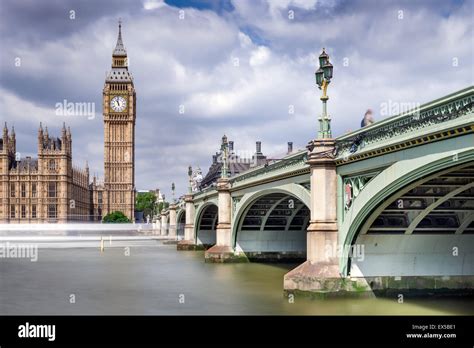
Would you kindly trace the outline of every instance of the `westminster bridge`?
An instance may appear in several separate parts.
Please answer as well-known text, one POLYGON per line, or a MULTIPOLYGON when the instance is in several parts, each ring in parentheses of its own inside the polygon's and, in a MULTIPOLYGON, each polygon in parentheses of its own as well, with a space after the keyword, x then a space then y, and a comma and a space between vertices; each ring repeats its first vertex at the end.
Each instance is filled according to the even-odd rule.
POLYGON ((341 291, 382 291, 396 289, 436 290, 443 289, 465 289, 472 291, 474 282, 474 86, 428 103, 415 110, 391 117, 337 138, 321 137, 309 142, 306 150, 290 154, 283 158, 232 177, 222 176, 215 185, 199 192, 190 192, 181 200, 164 211, 156 222, 157 233, 177 241, 178 250, 205 249, 205 262, 238 262, 250 260, 302 260, 302 264, 284 275, 284 291, 336 292, 341 291))

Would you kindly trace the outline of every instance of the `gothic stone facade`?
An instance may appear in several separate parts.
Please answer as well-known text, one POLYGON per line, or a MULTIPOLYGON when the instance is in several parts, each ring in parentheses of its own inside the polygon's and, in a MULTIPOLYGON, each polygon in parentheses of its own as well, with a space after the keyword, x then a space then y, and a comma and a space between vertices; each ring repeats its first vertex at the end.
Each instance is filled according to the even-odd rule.
POLYGON ((75 168, 72 163, 72 138, 70 130, 63 125, 61 137, 49 137, 47 127, 44 131, 41 125, 38 131, 38 157, 34 159, 30 157, 20 158, 16 150, 16 136, 13 128, 10 135, 5 124, 0 142, 0 221, 14 223, 32 223, 82 221, 89 221, 99 218, 92 215, 91 186, 89 182, 89 168, 81 169, 75 168))
POLYGON ((61 138, 52 138, 40 127, 38 134, 38 159, 17 158, 15 133, 9 134, 5 124, 3 137, 0 141, 0 222, 29 223, 79 221, 100 221, 103 215, 116 211, 122 211, 129 219, 134 220, 135 197, 134 168, 136 97, 132 76, 128 70, 127 54, 122 40, 120 23, 117 42, 112 55, 112 68, 106 78, 103 94, 104 138, 104 181, 100 182, 94 177, 91 184, 88 169, 75 169, 72 164, 72 149, 71 132, 63 126, 61 138))

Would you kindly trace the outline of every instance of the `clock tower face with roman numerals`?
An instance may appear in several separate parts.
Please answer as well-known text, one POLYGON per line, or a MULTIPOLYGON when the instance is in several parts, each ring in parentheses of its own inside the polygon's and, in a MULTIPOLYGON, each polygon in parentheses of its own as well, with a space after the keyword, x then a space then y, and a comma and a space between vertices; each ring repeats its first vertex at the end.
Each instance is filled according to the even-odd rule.
POLYGON ((120 96, 115 96, 111 99, 110 106, 114 112, 122 112, 126 111, 127 101, 127 96, 122 96, 118 95, 120 96))
POLYGON ((132 76, 128 70, 128 64, 127 53, 122 41, 121 24, 120 22, 117 42, 112 55, 112 68, 107 75, 103 92, 104 141, 104 182, 103 205, 103 215, 118 211, 124 213, 132 222, 134 218, 135 194, 134 171, 135 128, 136 110, 136 95, 132 76))

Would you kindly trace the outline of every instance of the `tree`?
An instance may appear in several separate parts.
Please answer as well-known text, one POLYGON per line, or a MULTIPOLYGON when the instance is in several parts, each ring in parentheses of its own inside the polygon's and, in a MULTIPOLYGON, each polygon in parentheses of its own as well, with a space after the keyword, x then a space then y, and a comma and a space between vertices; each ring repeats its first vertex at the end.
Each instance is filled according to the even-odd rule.
POLYGON ((161 202, 158 204, 157 213, 161 213, 162 210, 167 208, 169 207, 169 203, 167 202, 161 202))
POLYGON ((153 192, 141 192, 137 194, 136 201, 135 210, 143 212, 143 213, 145 217, 148 215, 153 216, 155 211, 156 197, 155 193, 153 192))
POLYGON ((111 213, 110 213, 105 216, 104 217, 102 221, 105 223, 128 223, 132 222, 121 212, 119 211, 115 211, 111 213))

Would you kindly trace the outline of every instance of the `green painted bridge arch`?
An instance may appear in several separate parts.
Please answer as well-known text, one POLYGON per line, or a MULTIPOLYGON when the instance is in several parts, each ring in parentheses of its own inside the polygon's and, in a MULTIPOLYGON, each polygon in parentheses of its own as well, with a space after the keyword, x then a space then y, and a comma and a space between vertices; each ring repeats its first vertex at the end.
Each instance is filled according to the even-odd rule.
POLYGON ((197 207, 195 215, 194 228, 194 240, 197 245, 202 245, 205 247, 210 247, 216 243, 216 233, 218 214, 218 203, 216 199, 204 201, 197 207))
MULTIPOLYGON (((464 150, 459 149, 436 152, 436 146, 428 150, 433 153, 419 157, 408 158, 397 162, 383 170, 367 183, 345 215, 339 230, 339 239, 344 247, 340 262, 341 274, 350 276, 350 261, 349 253, 352 245, 357 244, 357 238, 361 235, 366 235, 368 230, 374 222, 387 207, 401 198, 406 193, 424 183, 448 173, 467 167, 472 169, 474 158, 474 145, 464 150)), ((464 141, 474 143, 473 135, 467 135, 464 141)), ((403 228, 401 239, 405 237, 410 238, 406 233, 407 227, 399 226, 403 228)), ((466 241, 472 243, 474 236, 467 236, 466 241)), ((466 178, 470 181, 474 179, 474 171, 471 176, 466 178)), ((398 274, 403 273, 403 269, 397 269, 398 274)), ((404 250, 400 248, 397 253, 402 254, 404 250)), ((390 262, 390 256, 387 256, 386 262, 390 262)), ((464 186, 465 190, 473 186, 464 186)), ((426 234, 421 238, 428 239, 426 234)), ((399 209, 401 214, 404 209, 399 209)), ((474 209, 472 205, 468 209, 474 209)), ((474 251, 470 249, 471 255, 474 251)), ((433 262, 438 263, 435 258, 433 262)), ((387 237, 386 242, 390 242, 387 237)))
POLYGON ((249 259, 272 260, 289 260, 304 259, 306 255, 306 231, 309 221, 309 213, 311 197, 309 191, 302 185, 291 183, 245 193, 235 207, 232 219, 232 246, 237 253, 244 253, 249 259))
POLYGON ((177 236, 178 240, 182 239, 184 238, 185 226, 185 216, 186 212, 185 209, 184 209, 180 207, 176 213, 177 236))

